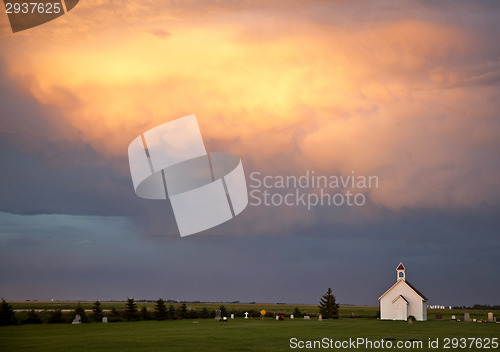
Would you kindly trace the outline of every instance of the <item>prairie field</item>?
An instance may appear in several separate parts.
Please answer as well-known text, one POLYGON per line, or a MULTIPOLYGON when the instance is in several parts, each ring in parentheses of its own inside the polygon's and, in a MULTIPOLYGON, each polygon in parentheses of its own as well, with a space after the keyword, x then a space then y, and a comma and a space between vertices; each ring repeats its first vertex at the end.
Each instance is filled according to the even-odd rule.
MULTIPOLYGON (((238 316, 225 322, 220 322, 213 319, 189 319, 162 321, 141 321, 133 322, 73 324, 53 324, 23 325, 0 327, 0 348, 1 352, 12 351, 202 351, 279 351, 302 350, 341 350, 354 349, 352 343, 359 342, 356 349, 364 351, 382 351, 397 350, 397 342, 404 346, 399 350, 432 351, 450 350, 463 351, 487 351, 500 350, 493 342, 500 338, 500 324, 492 323, 480 323, 450 322, 442 310, 437 312, 443 315, 443 321, 437 321, 432 318, 425 322, 414 322, 410 324, 406 322, 383 321, 373 318, 342 319, 318 321, 315 317, 310 320, 300 319, 278 321, 271 318, 255 318, 245 319, 238 316), (460 340, 470 338, 465 341, 467 348, 461 348, 460 340), (343 343, 346 348, 334 348, 343 343), (391 344, 390 348, 380 343, 391 344)), ((228 310, 243 311, 248 307, 286 312, 292 312, 296 305, 272 305, 266 306, 238 304, 224 304, 228 310)), ((378 307, 344 306, 341 310, 341 315, 365 315, 376 314, 378 307)), ((202 303, 190 309, 215 309, 220 303, 212 305, 202 303)), ((315 306, 299 305, 299 309, 316 313, 315 306)), ((470 316, 486 317, 487 311, 478 311, 470 316)), ((54 309, 53 303, 48 303, 43 309, 54 309)), ((116 309, 124 309, 117 302, 113 302, 116 309)), ((56 309, 73 308, 67 304, 56 309)), ((14 308, 21 309, 19 304, 13 303, 14 308)), ((461 309, 454 314, 464 314, 461 309)), ((153 304, 146 304, 151 310, 153 304)), ((35 309, 40 309, 39 303, 35 309)), ((430 311, 430 316, 436 312, 430 311)))

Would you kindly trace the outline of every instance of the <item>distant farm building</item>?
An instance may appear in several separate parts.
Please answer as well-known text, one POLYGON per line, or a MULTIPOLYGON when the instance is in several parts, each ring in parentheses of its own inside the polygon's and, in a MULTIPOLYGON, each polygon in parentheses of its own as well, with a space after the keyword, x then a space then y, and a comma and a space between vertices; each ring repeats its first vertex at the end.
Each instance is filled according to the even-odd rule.
POLYGON ((427 303, 428 299, 412 285, 406 280, 405 267, 401 262, 397 268, 397 282, 379 297, 380 305, 380 318, 387 320, 407 320, 409 316, 413 316, 416 320, 421 321, 427 320, 427 303))

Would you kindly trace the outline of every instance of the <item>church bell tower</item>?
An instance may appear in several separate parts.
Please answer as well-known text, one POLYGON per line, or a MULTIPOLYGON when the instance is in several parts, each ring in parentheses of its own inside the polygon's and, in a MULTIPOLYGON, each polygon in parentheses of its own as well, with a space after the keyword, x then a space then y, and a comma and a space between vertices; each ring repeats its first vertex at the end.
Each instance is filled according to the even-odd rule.
POLYGON ((401 261, 396 270, 397 270, 397 281, 401 280, 405 281, 405 272, 406 270, 401 261))

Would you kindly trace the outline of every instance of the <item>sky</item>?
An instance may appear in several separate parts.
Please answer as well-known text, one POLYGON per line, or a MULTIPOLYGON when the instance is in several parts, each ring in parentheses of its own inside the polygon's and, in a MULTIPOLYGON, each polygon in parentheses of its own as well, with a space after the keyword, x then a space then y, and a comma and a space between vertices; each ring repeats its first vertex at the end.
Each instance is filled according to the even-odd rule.
MULTIPOLYGON (((500 154, 500 4, 492 1, 250 1, 123 1, 89 0, 80 2, 71 12, 45 24, 13 34, 3 7, 0 16, 0 209, 0 295, 7 300, 85 300, 164 299, 214 301, 317 303, 329 286, 341 304, 376 305, 378 297, 395 282, 399 261, 407 267, 406 278, 429 299, 429 304, 447 305, 498 304, 500 261, 500 154), (134 194, 126 150, 133 139, 155 126, 195 113, 207 150, 233 152, 241 157, 249 190, 264 190, 254 178, 298 177, 312 173, 329 177, 376 177, 378 187, 328 190, 333 192, 362 194, 363 205, 320 206, 251 204, 232 221, 181 239, 169 201, 141 199, 134 194)), ((320 194, 321 189, 278 189, 275 184, 269 192, 320 194)))

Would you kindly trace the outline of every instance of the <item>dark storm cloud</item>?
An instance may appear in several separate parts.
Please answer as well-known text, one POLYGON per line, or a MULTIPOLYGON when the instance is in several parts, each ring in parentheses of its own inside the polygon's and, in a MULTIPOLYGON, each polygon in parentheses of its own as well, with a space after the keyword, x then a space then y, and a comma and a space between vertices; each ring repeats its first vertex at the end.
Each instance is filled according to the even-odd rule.
POLYGON ((435 219, 424 226, 418 216, 408 216, 403 219, 388 216, 379 225, 363 224, 357 230, 347 227, 331 227, 319 226, 301 231, 290 231, 286 237, 255 234, 244 236, 221 236, 214 233, 188 237, 178 242, 165 237, 144 241, 137 236, 130 221, 122 217, 50 215, 17 215, 1 213, 0 244, 5 255, 0 262, 1 266, 11 268, 4 277, 2 295, 19 299, 122 299, 126 296, 154 299, 160 297, 176 299, 209 300, 230 300, 280 302, 315 303, 327 286, 331 286, 341 303, 376 304, 376 299, 395 281, 395 266, 402 260, 407 268, 408 279, 436 304, 453 305, 495 301, 499 283, 486 279, 495 276, 496 266, 479 264, 500 259, 494 248, 498 248, 498 237, 481 235, 481 230, 473 232, 463 226, 468 222, 475 223, 485 220, 483 215, 477 214, 458 222, 446 216, 435 219), (474 293, 477 286, 488 288, 474 293))

